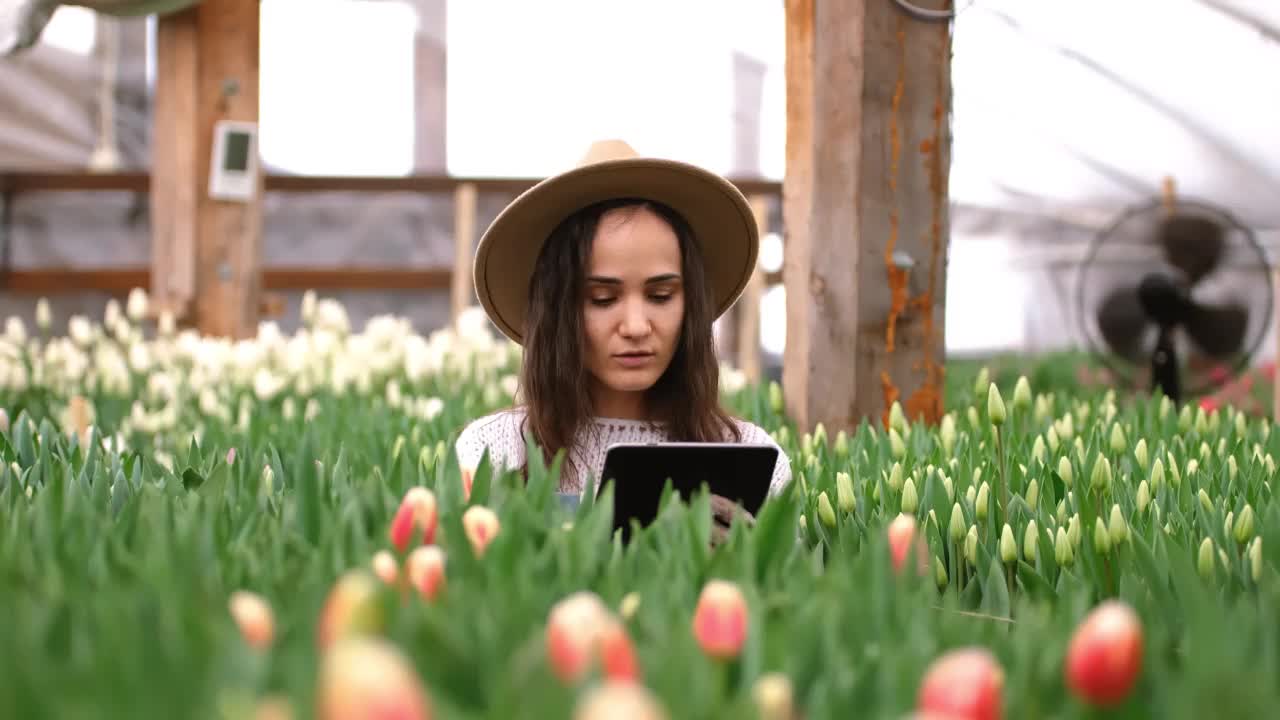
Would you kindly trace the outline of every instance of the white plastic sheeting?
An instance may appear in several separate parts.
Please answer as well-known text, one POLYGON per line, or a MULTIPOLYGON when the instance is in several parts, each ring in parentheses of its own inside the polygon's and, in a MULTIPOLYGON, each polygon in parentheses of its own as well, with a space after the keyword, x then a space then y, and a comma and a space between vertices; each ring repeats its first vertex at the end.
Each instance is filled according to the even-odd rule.
MULTIPOLYGON (((947 345, 951 353, 1059 347, 1074 341, 1068 294, 1051 290, 1070 280, 1042 265, 1048 249, 1058 258, 1079 255, 1094 233, 1127 207, 1158 195, 1164 177, 1175 178, 1179 192, 1221 204, 1273 242, 1280 217, 1280 1, 1242 0, 963 0, 955 28, 951 256, 948 272, 947 345)), ((537 3, 455 0, 448 3, 449 85, 449 170, 461 174, 522 175, 556 172, 600 135, 624 135, 642 150, 692 160, 727 173, 733 160, 732 53, 748 53, 766 68, 759 115, 761 173, 780 180, 784 153, 784 4, 778 0, 657 0, 642 4, 603 4, 586 0, 541 0, 537 3)), ((379 45, 376 17, 395 17, 395 0, 305 0, 309 34, 273 30, 298 0, 264 0, 263 59, 263 88, 275 88, 263 105, 263 153, 276 169, 297 173, 403 173, 412 151, 403 122, 378 120, 412 103, 395 43, 379 45), (291 80, 309 57, 329 63, 330 70, 291 80), (375 123, 392 130, 361 133, 355 108, 375 123), (355 22, 360 4, 368 8, 369 23, 355 22)), ((84 165, 96 142, 97 61, 48 39, 26 56, 0 61, 0 168, 84 165)), ((418 256, 448 257, 448 202, 431 208, 414 198, 333 197, 275 201, 289 224, 271 223, 265 247, 282 263, 300 248, 279 237, 306 237, 308 250, 335 261, 409 262, 408 255, 380 254, 376 247, 418 248, 418 256)), ((32 197, 18 208, 13 258, 85 258, 84 244, 142 233, 145 259, 145 225, 122 199, 81 197, 68 201, 32 197)), ((132 165, 146 164, 146 116, 119 109, 121 155, 132 165)), ((782 346, 781 296, 766 298, 762 332, 767 347, 782 346)))

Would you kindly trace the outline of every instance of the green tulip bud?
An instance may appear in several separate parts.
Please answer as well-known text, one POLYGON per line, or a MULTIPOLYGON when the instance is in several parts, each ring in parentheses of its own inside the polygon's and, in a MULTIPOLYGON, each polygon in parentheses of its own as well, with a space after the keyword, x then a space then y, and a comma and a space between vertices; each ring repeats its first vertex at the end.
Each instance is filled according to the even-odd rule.
POLYGON ((1059 566, 1069 567, 1073 564, 1074 554, 1072 544, 1065 529, 1059 526, 1056 533, 1054 545, 1055 553, 1055 560, 1059 566))
POLYGON ((842 471, 837 473, 836 477, 837 493, 837 502, 840 509, 846 513, 852 513, 856 505, 854 492, 851 478, 848 473, 842 471))
POLYGON ((1201 576, 1206 579, 1210 578, 1213 572, 1214 567, 1213 544, 1209 537, 1205 537, 1200 546, 1198 556, 1198 570, 1201 576))
POLYGON ((1217 434, 1220 426, 1220 412, 1216 409, 1208 414, 1207 431, 1212 434, 1217 434))
POLYGON ((1134 448, 1134 455, 1137 465, 1145 472, 1148 468, 1149 457, 1147 444, 1145 438, 1140 438, 1134 448))
POLYGON ((975 507, 975 512, 976 516, 979 521, 985 521, 988 515, 990 490, 987 483, 983 482, 980 487, 977 494, 977 501, 975 507))
POLYGON ((1202 487, 1198 492, 1197 496, 1201 505, 1206 512, 1212 512, 1213 508, 1213 504, 1209 496, 1205 490, 1202 487))
POLYGON ((1024 532, 1023 545, 1023 555, 1028 563, 1034 564, 1038 545, 1038 530, 1036 521, 1033 519, 1029 521, 1024 532))
POLYGON ((1047 430, 1045 435, 1048 447, 1051 452, 1056 454, 1060 446, 1060 439, 1055 427, 1051 425, 1047 430))
POLYGON ((1006 409, 998 388, 993 382, 988 387, 988 414, 991 425, 997 428, 1001 426, 1006 420, 1006 409))
POLYGON ((970 406, 967 408, 966 415, 967 419, 971 427, 977 429, 980 425, 980 418, 977 410, 975 406, 970 406))
POLYGON ((1204 407, 1197 407, 1193 428, 1197 434, 1203 436, 1209 432, 1209 427, 1208 418, 1203 408, 1204 407))
POLYGON ((1105 491, 1111 486, 1111 470, 1109 460, 1099 452, 1094 463, 1090 483, 1092 489, 1105 491))
POLYGON ((1227 457, 1228 475, 1229 479, 1233 482, 1236 478, 1238 473, 1238 468, 1235 456, 1233 455, 1227 457))
POLYGON ((1006 522, 1002 528, 1001 539, 999 545, 999 550, 1003 563, 1010 564, 1016 561, 1018 548, 1011 526, 1006 522))
POLYGON ((773 413, 778 414, 782 412, 784 406, 782 390, 779 384, 775 381, 770 381, 768 388, 768 394, 770 406, 773 413))
POLYGON ((1190 405, 1183 405, 1183 406, 1179 413, 1177 424, 1180 433, 1186 433, 1191 429, 1192 419, 1190 405))
POLYGON ((1039 490, 1038 480, 1033 478, 1028 485, 1025 496, 1025 500, 1028 506, 1034 509, 1038 506, 1039 490))
POLYGON ((816 448, 826 447, 827 443, 827 435, 823 423, 818 422, 814 430, 813 437, 813 443, 816 448))
POLYGON ((1024 376, 1019 377, 1015 385, 1012 401, 1013 407, 1017 410, 1024 410, 1030 408, 1032 403, 1032 394, 1028 379, 1024 376))
POLYGON ((901 512, 907 514, 914 514, 918 508, 918 498, 915 484, 911 478, 907 478, 902 491, 901 504, 901 512))
POLYGON ((1172 401, 1166 396, 1161 395, 1158 412, 1158 418, 1162 421, 1166 419, 1172 408, 1172 401))
POLYGON ((1110 440, 1110 446, 1112 451, 1117 454, 1123 454, 1127 448, 1127 443, 1121 424, 1117 423, 1112 425, 1110 440))
POLYGON ((1262 545, 1262 538, 1258 535, 1249 546, 1248 555, 1250 566, 1250 572, 1252 580, 1256 583, 1260 581, 1263 566, 1262 545))
POLYGON ((956 441, 956 430, 954 417, 950 412, 942 417, 939 430, 939 438, 945 455, 950 455, 953 453, 956 441))
POLYGON ((1068 457, 1064 456, 1059 459, 1057 471, 1066 486, 1069 487, 1072 485, 1073 474, 1071 462, 1068 457))
POLYGON ((1124 517, 1118 504, 1113 504, 1110 515, 1109 524, 1109 532, 1111 545, 1115 547, 1128 540, 1128 527, 1124 517))
POLYGON ((896 399, 890 407, 889 420, 889 427, 897 431, 901 436, 906 437, 909 433, 908 423, 905 417, 901 404, 896 399))
POLYGON ((1086 450, 1081 437, 1077 436, 1072 443, 1079 461, 1083 464, 1087 460, 1086 450))
POLYGON ((895 493, 900 492, 903 486, 903 469, 900 463, 895 462, 890 470, 888 481, 888 485, 895 493))
POLYGON ((973 387, 975 396, 987 392, 989 382, 989 373, 988 368, 984 366, 979 371, 975 379, 974 385, 973 387))
POLYGON ((1243 437, 1247 435, 1248 425, 1244 413, 1236 413, 1234 420, 1235 420, 1234 425, 1235 432, 1237 436, 1243 437))
POLYGON ((952 543, 957 543, 962 540, 966 531, 966 527, 961 506, 958 502, 953 504, 949 525, 949 537, 952 543))
POLYGON ((848 447, 848 435, 844 430, 840 430, 837 435, 834 446, 834 450, 836 457, 841 458, 847 457, 849 448, 848 447))
POLYGON ((1072 516, 1068 525, 1068 538, 1074 547, 1079 547, 1081 540, 1081 522, 1078 513, 1072 516))
POLYGON ((966 489, 965 496, 967 501, 971 506, 975 505, 976 501, 976 496, 977 490, 972 484, 966 489))
POLYGON ((1140 482, 1136 495, 1136 504, 1139 513, 1144 513, 1151 500, 1151 495, 1147 481, 1145 480, 1140 482))
POLYGON ((897 460, 902 460, 906 454, 906 447, 902 437, 896 429, 890 428, 888 432, 891 456, 897 460))
POLYGON ((1238 543, 1244 545, 1253 534, 1255 521, 1252 506, 1246 503, 1234 525, 1234 535, 1238 543))
POLYGON ((1160 458, 1156 458, 1151 467, 1151 472, 1150 477, 1152 490, 1158 490, 1165 480, 1165 470, 1164 465, 1160 458))
POLYGON ((976 566, 976 551, 978 540, 978 535, 976 525, 970 525, 969 529, 965 537, 964 552, 965 558, 970 566, 976 566))
POLYGON ((828 496, 825 490, 818 495, 818 508, 817 508, 819 520, 824 524, 830 528, 835 528, 837 523, 835 513, 828 496))
POLYGON ((1104 555, 1108 553, 1110 548, 1110 539, 1108 530, 1102 518, 1098 517, 1095 523, 1094 540, 1094 545, 1097 552, 1104 555))
POLYGON ((948 583, 948 576, 945 567, 939 558, 935 556, 933 560, 935 575, 935 580, 936 584, 939 589, 946 587, 948 583))
POLYGON ((1046 449, 1045 443, 1042 436, 1037 435, 1033 444, 1031 455, 1033 460, 1041 464, 1045 463, 1046 449))
POLYGON ((1065 498, 1063 500, 1059 500, 1056 508, 1055 517, 1059 524, 1064 524, 1067 520, 1067 516, 1066 514, 1067 510, 1065 498))
POLYGON ((1038 394, 1035 399, 1034 418, 1037 423, 1041 423, 1051 415, 1052 409, 1050 405, 1048 396, 1043 394, 1038 394))

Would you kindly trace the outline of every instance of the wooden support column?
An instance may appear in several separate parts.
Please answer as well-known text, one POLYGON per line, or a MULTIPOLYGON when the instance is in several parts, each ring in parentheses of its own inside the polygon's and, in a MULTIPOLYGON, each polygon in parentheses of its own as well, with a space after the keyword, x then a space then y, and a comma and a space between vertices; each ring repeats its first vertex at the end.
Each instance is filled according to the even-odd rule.
POLYGON ((258 0, 207 0, 196 7, 157 18, 156 100, 153 131, 153 180, 150 189, 153 213, 152 294, 158 307, 166 308, 207 335, 240 338, 254 334, 259 317, 261 276, 262 192, 261 172, 254 197, 248 202, 214 200, 207 193, 214 125, 221 119, 258 123, 260 14, 258 0))
MULTIPOLYGON (((787 290, 787 333, 783 378, 788 414, 806 431, 821 421, 829 429, 851 429, 863 420, 887 422, 888 409, 896 399, 910 418, 936 422, 942 413, 946 249, 948 234, 947 182, 950 160, 950 24, 926 22, 904 14, 892 0, 786 0, 787 152, 784 203, 786 254, 783 274, 787 290)), ((940 9, 951 5, 940 0, 914 0, 917 5, 940 9)))
POLYGON ((454 207, 455 211, 454 232, 455 246, 452 283, 451 288, 451 319, 455 329, 462 314, 473 303, 472 270, 472 263, 477 215, 477 189, 473 183, 462 183, 457 188, 454 195, 454 207))

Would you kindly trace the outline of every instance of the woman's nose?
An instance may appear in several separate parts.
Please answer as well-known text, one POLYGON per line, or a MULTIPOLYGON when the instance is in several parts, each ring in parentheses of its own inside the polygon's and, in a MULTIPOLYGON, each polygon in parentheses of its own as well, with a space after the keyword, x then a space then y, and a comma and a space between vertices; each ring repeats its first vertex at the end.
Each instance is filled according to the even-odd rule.
POLYGON ((629 300, 624 305, 620 329, 620 333, 625 337, 631 338, 644 336, 650 329, 650 324, 644 303, 640 300, 629 300))

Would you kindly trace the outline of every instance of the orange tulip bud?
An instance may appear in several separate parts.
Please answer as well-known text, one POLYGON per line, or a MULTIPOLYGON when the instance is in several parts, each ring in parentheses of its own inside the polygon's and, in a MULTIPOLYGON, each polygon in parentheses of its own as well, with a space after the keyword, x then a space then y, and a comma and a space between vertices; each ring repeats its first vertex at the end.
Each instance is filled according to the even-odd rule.
POLYGON ((702 650, 710 657, 725 660, 735 658, 740 652, 745 641, 748 629, 747 606, 744 596, 736 584, 724 580, 714 579, 706 583, 700 595, 693 619, 693 633, 702 650))
POLYGON ((382 628, 384 619, 378 599, 379 586, 371 576, 360 570, 352 570, 340 577, 331 590, 323 606, 317 628, 317 641, 321 650, 326 650, 338 640, 349 635, 379 632, 382 628))
POLYGON ((271 645, 274 635, 274 616, 271 608, 265 599, 258 594, 243 590, 239 590, 232 593, 229 599, 229 610, 247 644, 257 650, 264 650, 271 645))
POLYGON ((430 700, 413 665, 399 650, 382 639, 369 637, 353 637, 337 643, 322 661, 317 684, 317 713, 321 720, 428 720, 433 716, 430 700))
POLYGON ((415 537, 415 530, 421 530, 421 544, 433 544, 437 525, 437 506, 434 494, 426 487, 416 486, 409 489, 405 494, 391 524, 390 531, 390 542, 401 552, 406 552, 415 537))
POLYGON ((381 581, 390 586, 394 586, 397 581, 399 572, 397 563, 395 558, 389 551, 381 550, 374 555, 372 562, 372 568, 381 581))
POLYGON ((625 681, 611 681, 595 687, 582 696, 574 710, 573 720, 667 720, 668 716, 663 707, 654 694, 641 684, 625 681))
POLYGON ((923 574, 929 570, 929 557, 928 548, 922 535, 918 537, 916 531, 917 527, 915 519, 912 515, 901 513, 890 523, 887 532, 893 566, 896 572, 900 572, 914 541, 915 548, 914 553, 919 572, 923 574))
POLYGON ((500 531, 500 525, 498 517, 491 509, 478 505, 468 507, 463 515, 462 520, 465 532, 477 556, 482 556, 488 546, 500 531))
POLYGON ((419 592, 421 596, 428 600, 434 599, 444 586, 445 582, 445 553, 439 546, 420 546, 411 552, 406 562, 407 573, 410 585, 419 592))

